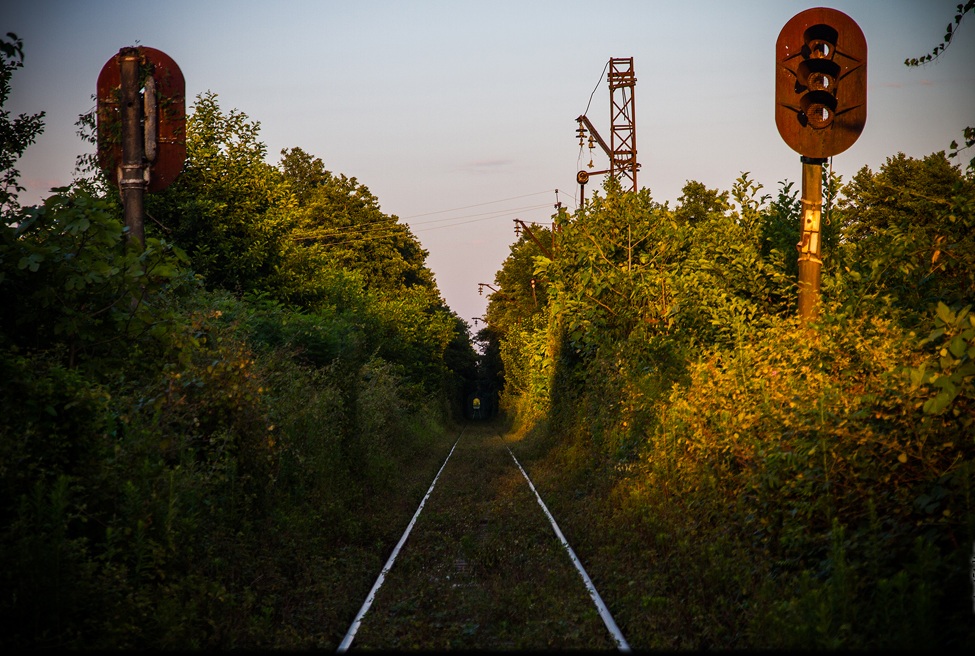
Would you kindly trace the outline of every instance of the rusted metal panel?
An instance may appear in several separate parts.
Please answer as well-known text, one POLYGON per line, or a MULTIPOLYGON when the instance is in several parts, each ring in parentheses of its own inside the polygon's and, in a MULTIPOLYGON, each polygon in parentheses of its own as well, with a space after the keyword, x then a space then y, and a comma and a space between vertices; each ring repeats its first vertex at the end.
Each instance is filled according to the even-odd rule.
POLYGON ((775 120, 780 135, 791 148, 807 158, 825 158, 844 152, 857 140, 866 122, 867 98, 867 43, 862 31, 855 21, 840 11, 822 7, 805 10, 790 19, 782 29, 776 42, 775 120))
MULTIPOLYGON (((169 186, 181 172, 186 156, 185 120, 185 80, 177 64, 166 54, 156 49, 138 46, 143 84, 150 76, 152 81, 148 86, 151 94, 154 85, 155 102, 152 98, 146 99, 145 105, 151 115, 146 131, 145 152, 155 156, 146 162, 149 174, 148 192, 158 192, 169 186)), ((117 180, 122 162, 121 93, 121 74, 120 59, 123 49, 103 66, 97 81, 97 128, 99 164, 111 179, 117 180)))

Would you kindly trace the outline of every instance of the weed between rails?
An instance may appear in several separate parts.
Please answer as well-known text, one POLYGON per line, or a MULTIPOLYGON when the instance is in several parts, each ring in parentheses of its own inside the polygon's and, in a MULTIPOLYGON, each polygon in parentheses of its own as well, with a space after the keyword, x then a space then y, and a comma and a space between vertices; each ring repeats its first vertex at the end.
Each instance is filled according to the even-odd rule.
MULTIPOLYGON (((363 495, 357 502, 358 511, 344 530, 345 539, 336 540, 328 530, 312 527, 293 538, 291 544, 294 561, 291 566, 300 572, 281 579, 280 583, 292 586, 281 591, 284 596, 279 605, 282 610, 275 618, 272 643, 276 648, 295 649, 316 648, 335 649, 338 645, 381 569, 447 454, 458 431, 427 426, 429 440, 389 478, 381 492, 363 495)), ((306 517, 306 511, 299 507, 294 514, 306 517)))
POLYGON ((493 426, 478 425, 468 429, 448 463, 410 537, 367 614, 354 643, 354 648, 436 649, 489 649, 612 648, 611 642, 580 579, 493 426))

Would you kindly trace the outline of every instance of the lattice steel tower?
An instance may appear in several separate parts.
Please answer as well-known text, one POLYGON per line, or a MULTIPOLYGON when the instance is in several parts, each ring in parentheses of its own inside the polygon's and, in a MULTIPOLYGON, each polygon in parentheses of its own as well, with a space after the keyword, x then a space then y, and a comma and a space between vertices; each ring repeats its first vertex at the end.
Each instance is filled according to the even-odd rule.
POLYGON ((633 57, 628 58, 611 58, 609 65, 608 80, 610 89, 611 111, 611 129, 610 142, 611 156, 610 175, 618 175, 622 188, 626 189, 629 182, 629 188, 633 191, 637 191, 637 161, 634 90, 636 81, 633 65, 633 57))
MULTIPOLYGON (((607 173, 617 177, 623 190, 637 191, 637 173, 640 166, 637 160, 635 113, 635 91, 636 78, 634 73, 633 58, 611 58, 608 64, 608 81, 610 89, 610 140, 608 145, 586 116, 582 115, 577 118, 579 125, 577 132, 581 148, 585 142, 587 129, 589 133, 589 146, 591 150, 597 142, 609 159, 610 169, 597 171, 578 171, 577 180, 581 187, 579 200, 584 201, 584 188, 591 175, 607 173)), ((589 166, 593 167, 591 160, 589 166)))

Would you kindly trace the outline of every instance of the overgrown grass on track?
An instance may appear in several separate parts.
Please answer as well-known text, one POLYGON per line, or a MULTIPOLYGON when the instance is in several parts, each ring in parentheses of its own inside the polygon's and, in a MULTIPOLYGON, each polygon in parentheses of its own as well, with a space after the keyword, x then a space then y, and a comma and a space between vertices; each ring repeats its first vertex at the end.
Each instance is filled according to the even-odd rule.
POLYGON ((509 455, 495 425, 474 424, 461 439, 410 536, 360 629, 352 648, 393 649, 611 649, 613 645, 581 581, 520 472, 509 455))

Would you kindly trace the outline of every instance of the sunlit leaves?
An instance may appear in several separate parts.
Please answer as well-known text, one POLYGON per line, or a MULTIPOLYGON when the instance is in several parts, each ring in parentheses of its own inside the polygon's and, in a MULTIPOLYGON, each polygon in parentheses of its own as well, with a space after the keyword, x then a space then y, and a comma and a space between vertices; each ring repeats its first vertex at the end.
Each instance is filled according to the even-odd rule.
MULTIPOLYGON (((678 209, 651 205, 635 194, 621 194, 610 184, 574 217, 561 220, 557 258, 538 263, 549 282, 548 326, 510 333, 502 344, 515 410, 558 439, 557 453, 581 471, 611 463, 620 477, 614 490, 638 518, 652 517, 649 524, 711 540, 730 540, 762 563, 771 557, 781 581, 809 580, 801 592, 775 588, 789 599, 776 608, 816 644, 883 644, 895 623, 870 611, 872 598, 891 576, 902 582, 927 580, 891 554, 923 534, 926 572, 957 557, 955 538, 971 521, 968 493, 975 456, 972 443, 956 437, 972 431, 975 321, 972 314, 975 188, 940 152, 922 160, 893 156, 877 174, 865 169, 846 187, 824 168, 823 312, 816 327, 803 326, 794 315, 795 257, 800 205, 797 192, 785 181, 774 201, 744 173, 732 190, 737 212, 723 204, 723 194, 689 183, 678 209), (839 637, 807 609, 840 588, 849 613, 859 614, 859 625, 837 610, 823 611, 832 621, 863 628, 863 637, 839 637), (868 572, 836 574, 837 560, 848 560, 868 572), (911 330, 931 334, 919 345, 911 330)), ((681 545, 680 554, 699 552, 681 545)))
POLYGON ((323 268, 339 268, 360 273, 367 289, 382 294, 396 294, 405 289, 426 288, 433 296, 439 296, 432 274, 425 262, 427 255, 407 225, 382 212, 377 198, 355 178, 325 170, 322 161, 307 154, 299 148, 283 151, 281 166, 285 183, 295 192, 298 203, 293 212, 295 220, 287 248, 292 256, 304 264, 323 268))
POLYGON ((833 214, 842 231, 837 257, 826 261, 824 268, 824 287, 832 298, 852 308, 896 309, 911 315, 942 302, 950 304, 970 298, 975 282, 975 240, 972 229, 975 224, 975 187, 941 152, 918 160, 900 154, 890 158, 876 174, 864 167, 845 188, 833 214))
POLYGON ((931 396, 924 401, 923 411, 928 414, 938 415, 951 410, 955 416, 960 417, 963 425, 970 428, 975 422, 971 414, 975 404, 975 318, 969 305, 954 311, 943 303, 939 302, 934 319, 934 328, 918 345, 930 349, 932 356, 918 367, 907 369, 914 390, 923 386, 930 391, 931 396))
POLYGON ((266 146, 257 138, 261 126, 238 110, 222 111, 215 93, 199 95, 187 122, 187 161, 183 172, 174 184, 163 193, 151 196, 147 202, 148 211, 164 228, 166 234, 186 250, 197 273, 203 275, 207 286, 244 291, 269 291, 277 281, 276 272, 285 260, 284 243, 294 221, 292 214, 293 199, 276 168, 265 162, 266 146))

